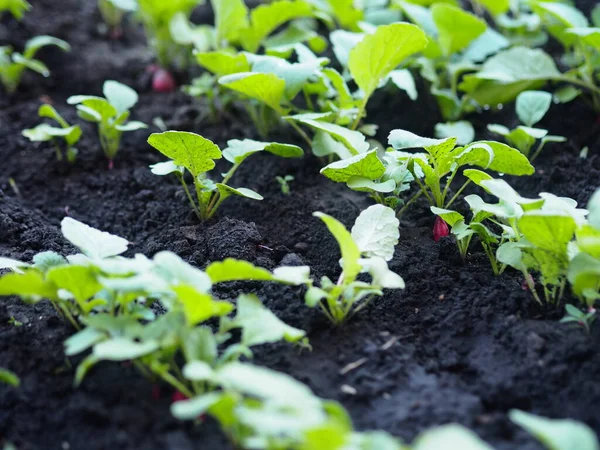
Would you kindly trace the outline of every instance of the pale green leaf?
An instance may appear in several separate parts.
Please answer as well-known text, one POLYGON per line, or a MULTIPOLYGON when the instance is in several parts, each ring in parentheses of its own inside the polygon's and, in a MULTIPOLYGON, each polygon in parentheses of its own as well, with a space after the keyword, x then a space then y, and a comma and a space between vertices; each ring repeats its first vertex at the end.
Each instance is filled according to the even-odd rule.
POLYGON ((19 377, 13 372, 7 369, 1 368, 0 366, 0 383, 3 383, 13 387, 19 387, 19 386, 21 382, 19 377))
POLYGON ((173 289, 179 300, 183 306, 184 313, 189 326, 194 326, 214 317, 226 316, 235 308, 230 302, 214 300, 210 294, 199 292, 191 286, 181 285, 173 289))
POLYGON ((191 399, 175 402, 171 404, 171 412, 174 417, 181 420, 193 420, 197 419, 208 411, 214 405, 220 401, 223 396, 223 394, 216 392, 211 392, 191 399))
POLYGON ((472 143, 475 137, 475 131, 472 125, 469 121, 464 120, 456 122, 440 123, 435 125, 435 137, 441 139, 446 139, 452 137, 456 137, 456 143, 459 145, 466 145, 472 143))
POLYGON ((434 21, 439 32, 438 41, 444 54, 448 56, 465 49, 471 42, 484 33, 487 27, 486 23, 476 16, 456 6, 444 3, 436 3, 431 9, 434 21))
POLYGON ((222 155, 218 146, 211 141, 195 133, 178 131, 167 131, 162 133, 155 133, 150 136, 148 140, 149 144, 160 152, 174 161, 176 165, 185 167, 195 177, 212 169, 215 167, 214 159, 220 159, 222 155))
POLYGON ((92 268, 79 266, 67 265, 54 268, 48 271, 47 275, 47 279, 55 284, 58 288, 63 289, 72 294, 76 301, 82 305, 89 300, 103 288, 98 281, 92 268))
POLYGON ((105 338, 105 334, 97 329, 91 327, 87 327, 74 334, 64 341, 65 353, 66 356, 74 356, 88 349, 105 338))
POLYGON ((385 172, 385 167, 377 155, 376 149, 365 153, 361 154, 332 163, 321 169, 320 173, 332 180, 338 182, 347 182, 353 177, 357 176, 374 180, 379 179, 385 172))
POLYGON ((483 441, 472 431, 460 425, 454 424, 450 424, 434 428, 419 435, 413 444, 413 450, 494 450, 488 445, 483 441))
POLYGON ((391 71, 395 69, 407 58, 424 49, 428 41, 424 32, 417 26, 406 23, 398 23, 378 27, 374 34, 368 35, 349 52, 348 67, 355 81, 367 98, 374 92, 384 78, 388 76, 391 71))
POLYGON ((159 349, 159 343, 153 340, 142 342, 137 342, 131 339, 124 337, 116 337, 96 344, 93 349, 93 356, 99 360, 120 361, 134 360, 151 353, 159 349))
POLYGON ((246 56, 242 53, 237 54, 233 54, 226 51, 216 51, 212 52, 199 52, 195 53, 196 58, 198 63, 209 71, 220 77, 223 76, 243 72, 250 72, 251 68, 246 56))
POLYGON ((459 222, 464 222, 464 216, 458 212, 433 206, 429 207, 433 213, 438 216, 442 218, 450 227, 454 227, 455 224, 459 222))
POLYGON ((223 150, 223 157, 232 163, 239 164, 251 155, 262 151, 266 151, 275 155, 286 158, 295 158, 303 156, 303 150, 299 147, 295 145, 287 144, 263 142, 257 141, 250 139, 246 139, 242 140, 231 140, 227 141, 228 147, 223 150))
POLYGON ((103 94, 112 106, 113 105, 119 114, 127 111, 133 107, 138 101, 138 95, 135 90, 123 84, 113 80, 107 80, 103 86, 103 94))
POLYGON ((358 247, 362 255, 369 257, 380 257, 387 261, 393 258, 395 248, 399 239, 399 221, 396 217, 394 210, 388 207, 381 205, 373 205, 360 213, 351 231, 352 238, 358 247))
POLYGON ((63 236, 84 254, 93 259, 101 259, 119 255, 125 252, 129 246, 127 240, 109 233, 100 231, 76 220, 70 217, 65 217, 61 223, 61 229, 63 236))
POLYGON ((265 104, 281 114, 285 114, 281 104, 284 98, 285 86, 285 81, 273 74, 267 73, 243 72, 224 76, 219 79, 219 84, 233 90, 241 93, 251 98, 259 101, 265 104))
POLYGON ((519 118, 522 123, 529 127, 531 127, 541 120, 545 115, 549 109, 552 102, 552 94, 544 91, 526 91, 519 94, 516 101, 516 111, 519 118))
POLYGON ((206 272, 214 284, 229 281, 246 280, 258 280, 271 281, 274 277, 268 270, 255 266, 251 263, 246 261, 229 258, 222 261, 212 263, 206 268, 206 272))

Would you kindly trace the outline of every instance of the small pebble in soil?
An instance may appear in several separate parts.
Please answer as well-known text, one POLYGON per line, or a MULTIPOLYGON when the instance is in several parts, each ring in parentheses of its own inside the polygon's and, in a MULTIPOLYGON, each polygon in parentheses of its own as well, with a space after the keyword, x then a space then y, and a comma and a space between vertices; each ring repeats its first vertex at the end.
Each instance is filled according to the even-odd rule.
POLYGON ((350 395, 355 395, 357 394, 357 390, 353 387, 349 385, 345 384, 340 388, 343 393, 350 395))

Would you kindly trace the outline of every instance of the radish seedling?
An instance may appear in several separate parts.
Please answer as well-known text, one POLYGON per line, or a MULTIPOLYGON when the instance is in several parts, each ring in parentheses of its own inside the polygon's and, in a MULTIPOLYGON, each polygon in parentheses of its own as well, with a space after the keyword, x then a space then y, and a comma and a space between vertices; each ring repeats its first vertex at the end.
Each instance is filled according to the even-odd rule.
POLYGON ((548 130, 532 127, 543 118, 549 109, 552 102, 552 94, 542 91, 526 91, 519 94, 516 101, 516 111, 522 125, 512 130, 504 126, 496 124, 491 124, 487 126, 488 130, 492 132, 503 136, 509 144, 515 147, 532 161, 537 157, 548 142, 566 142, 566 137, 548 135, 548 130), (539 139, 539 144, 533 153, 531 153, 533 146, 539 139))
POLYGON ((146 124, 138 121, 127 122, 130 115, 130 110, 138 101, 138 94, 128 86, 115 81, 109 80, 104 83, 103 90, 104 98, 95 96, 79 95, 69 97, 66 102, 71 105, 76 105, 79 117, 90 122, 97 123, 99 136, 102 149, 109 162, 109 167, 113 166, 113 161, 120 147, 122 133, 147 128, 146 124))
POLYGON ((395 273, 389 270, 387 262, 393 258, 394 248, 398 241, 399 235, 398 227, 399 223, 395 216, 394 211, 381 205, 375 205, 360 213, 350 233, 343 224, 327 214, 316 212, 314 216, 319 217, 326 225, 338 243, 342 257, 340 263, 343 270, 335 284, 326 276, 322 277, 320 287, 310 286, 304 299, 309 307, 318 306, 324 314, 334 325, 339 326, 365 307, 377 296, 383 296, 383 289, 401 289, 405 287, 403 279, 395 273), (371 283, 357 280, 358 276, 364 272, 370 273, 371 283))
POLYGON ((291 194, 290 193, 290 182, 294 180, 294 177, 290 175, 283 176, 285 177, 278 176, 274 179, 279 183, 282 194, 287 195, 291 194))
POLYGON ((18 20, 22 19, 25 13, 31 9, 31 5, 25 0, 0 0, 0 19, 5 11, 9 12, 12 16, 18 20))
POLYGON ((7 369, 1 368, 0 366, 0 383, 3 383, 13 387, 18 387, 20 384, 20 380, 18 376, 13 372, 7 369))
POLYGON ((148 140, 149 144, 172 161, 152 165, 152 172, 157 175, 163 175, 174 174, 180 181, 185 191, 187 197, 194 211, 200 220, 206 220, 212 218, 224 200, 233 195, 258 200, 264 199, 258 193, 246 188, 234 188, 228 185, 229 181, 245 160, 253 154, 264 151, 286 158, 300 157, 304 154, 301 148, 293 145, 255 141, 250 139, 228 141, 228 147, 222 152, 218 146, 211 141, 194 133, 178 131, 169 131, 161 133, 153 133, 148 140), (209 177, 209 172, 215 168, 215 161, 223 157, 233 165, 223 176, 221 182, 216 182, 209 177), (189 190, 185 178, 186 170, 192 175, 195 191, 195 200, 189 190))
POLYGON ((55 46, 66 52, 70 51, 71 47, 66 41, 50 36, 36 36, 25 43, 24 53, 15 52, 11 46, 0 46, 0 80, 8 93, 14 93, 20 84, 23 73, 27 69, 34 71, 46 77, 50 77, 50 70, 39 60, 35 58, 36 53, 44 47, 51 46, 55 46))
POLYGON ((82 131, 79 125, 69 125, 57 111, 54 107, 48 104, 44 104, 38 109, 38 116, 55 120, 61 127, 56 127, 43 123, 32 129, 23 130, 22 134, 32 142, 43 142, 52 141, 55 147, 57 161, 63 160, 63 151, 58 141, 61 139, 65 141, 65 148, 64 152, 68 162, 74 163, 78 153, 78 149, 74 147, 81 137, 82 131))

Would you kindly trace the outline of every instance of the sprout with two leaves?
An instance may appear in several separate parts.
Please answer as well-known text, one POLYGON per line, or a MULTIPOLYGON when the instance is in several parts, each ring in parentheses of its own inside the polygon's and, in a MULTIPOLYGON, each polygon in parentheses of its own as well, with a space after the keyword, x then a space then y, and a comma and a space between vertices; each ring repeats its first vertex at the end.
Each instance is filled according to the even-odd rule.
POLYGON ((515 147, 532 161, 540 154, 546 144, 550 142, 566 142, 566 137, 549 135, 548 130, 539 128, 533 128, 535 124, 542 120, 548 111, 552 102, 552 94, 542 91, 525 91, 518 95, 516 102, 516 112, 522 124, 512 130, 502 125, 496 124, 489 124, 487 128, 492 132, 503 136, 509 144, 515 147), (539 144, 533 153, 531 152, 534 145, 539 139, 539 144))
POLYGON ((398 221, 393 210, 382 205, 373 205, 360 214, 350 233, 342 223, 327 214, 315 211, 314 215, 323 221, 340 246, 342 271, 336 283, 325 276, 321 278, 319 287, 310 285, 305 297, 306 304, 311 307, 318 306, 326 317, 336 326, 342 325, 355 314, 366 307, 375 297, 383 295, 383 289, 403 289, 406 285, 401 277, 389 269, 387 262, 393 258, 395 246, 399 238, 398 221), (368 282, 358 280, 360 273, 369 273, 372 281, 368 282))
POLYGON ((70 51, 71 47, 66 41, 50 36, 43 35, 35 37, 26 42, 24 52, 22 53, 14 51, 12 47, 8 46, 0 46, 0 81, 8 93, 14 93, 17 89, 20 83, 23 74, 26 69, 36 72, 46 77, 50 77, 50 71, 46 65, 34 57, 41 48, 49 46, 55 46, 66 52, 70 51))
POLYGON ((138 121, 127 122, 130 115, 130 110, 138 101, 138 94, 131 88, 114 80, 109 80, 104 83, 103 90, 104 97, 81 95, 72 96, 67 99, 67 104, 76 105, 79 117, 90 122, 97 123, 101 147, 109 162, 109 168, 113 168, 113 161, 120 147, 122 133, 147 128, 146 124, 138 121))
POLYGON ((301 148, 293 145, 274 143, 261 142, 248 139, 228 141, 228 147, 223 151, 211 141, 195 133, 179 131, 168 131, 161 133, 153 133, 148 140, 148 144, 172 160, 151 166, 153 174, 160 175, 175 174, 180 181, 194 211, 200 220, 210 219, 216 212, 222 202, 232 195, 236 195, 256 200, 263 200, 262 196, 251 190, 243 187, 235 188, 228 185, 229 181, 244 161, 253 154, 264 151, 283 157, 290 158, 300 157, 304 154, 301 148), (209 178, 209 172, 215 168, 215 161, 223 157, 233 165, 224 175, 220 182, 216 182, 209 178), (195 201, 187 185, 184 176, 187 170, 192 175, 195 191, 195 201))
POLYGON ((23 130, 22 134, 32 142, 45 142, 52 141, 55 147, 56 154, 56 158, 59 162, 63 160, 63 152, 58 140, 64 140, 65 146, 64 152, 66 156, 67 161, 71 163, 75 162, 78 152, 77 148, 74 147, 80 139, 82 135, 82 131, 79 125, 70 125, 58 112, 54 107, 48 104, 44 104, 39 109, 38 113, 40 117, 49 118, 55 120, 61 127, 52 126, 46 123, 40 124, 34 128, 23 130))

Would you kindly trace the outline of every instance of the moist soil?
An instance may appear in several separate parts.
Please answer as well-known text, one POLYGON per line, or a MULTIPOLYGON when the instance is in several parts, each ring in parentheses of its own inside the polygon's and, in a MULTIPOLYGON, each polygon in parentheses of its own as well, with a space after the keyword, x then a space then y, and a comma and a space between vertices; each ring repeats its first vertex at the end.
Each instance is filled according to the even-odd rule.
MULTIPOLYGON (((146 143, 147 132, 127 133, 113 170, 108 170, 93 128, 86 123, 76 165, 56 161, 51 146, 34 144, 21 136, 21 130, 37 125, 40 100, 51 101, 69 121, 77 119, 64 100, 72 94, 100 94, 103 81, 112 78, 135 87, 141 96, 132 118, 150 123, 160 117, 170 129, 195 131, 223 146, 229 138, 258 138, 243 110, 232 109, 213 123, 206 119, 207 103, 178 93, 160 95, 150 92, 146 67, 153 61, 138 25, 127 23, 122 40, 109 40, 99 32, 94 0, 37 1, 22 24, 5 17, 0 24, 0 42, 18 47, 34 34, 50 34, 67 40, 74 46, 70 55, 49 48, 38 54, 53 71, 49 80, 27 74, 19 91, 12 97, 0 92, 0 255, 29 261, 36 252, 52 250, 67 254, 75 251, 60 235, 59 222, 68 215, 97 228, 125 237, 131 242, 129 255, 171 250, 198 267, 228 257, 241 258, 270 269, 282 264, 308 264, 316 277, 338 278, 339 250, 321 222, 311 216, 315 210, 331 214, 349 226, 371 200, 319 175, 320 161, 310 155, 295 161, 260 155, 251 157, 236 174, 233 185, 250 187, 264 195, 264 202, 229 200, 214 220, 202 225, 193 216, 177 183, 151 174, 147 166, 162 158, 146 143), (291 195, 283 196, 274 177, 292 174, 291 195)), ((255 362, 285 372, 308 384, 319 396, 339 401, 348 409, 358 430, 382 429, 409 440, 431 426, 454 422, 466 425, 499 450, 538 450, 542 447, 510 423, 506 414, 512 407, 551 417, 580 419, 600 433, 600 363, 598 326, 588 335, 579 328, 558 323, 562 311, 536 306, 520 275, 510 270, 495 278, 483 253, 474 245, 467 262, 463 263, 449 237, 435 244, 431 234, 433 219, 425 203, 417 203, 401 220, 401 238, 390 267, 406 279, 406 290, 390 291, 340 329, 333 329, 317 312, 304 306, 301 289, 258 283, 232 283, 216 291, 222 298, 233 298, 243 292, 255 292, 282 320, 307 331, 313 351, 301 351, 281 343, 256 350, 255 362), (363 362, 351 371, 343 370, 349 363, 363 362)), ((163 386, 157 399, 156 388, 126 364, 100 364, 77 390, 72 384, 77 360, 65 358, 61 343, 73 332, 44 302, 30 308, 11 297, 0 302, 0 365, 16 372, 23 382, 18 389, 0 385, 0 441, 11 441, 20 449, 137 449, 152 450, 231 449, 214 422, 197 425, 177 421, 168 413, 172 391, 163 386), (8 323, 12 317, 22 323, 18 328, 8 323)), ((536 163, 535 176, 508 179, 522 195, 533 196, 545 191, 573 198, 585 206, 600 180, 600 126, 593 111, 581 100, 553 108, 541 125, 555 134, 568 136, 568 142, 548 147, 536 163), (580 149, 589 147, 588 158, 580 158, 580 149)), ((422 88, 418 104, 397 92, 380 91, 372 101, 368 119, 380 125, 378 137, 383 142, 391 129, 404 128, 429 137, 440 119, 434 102, 422 88)), ((471 117, 481 138, 489 138, 484 125, 493 122, 516 126, 513 104, 501 110, 471 117)), ((282 126, 272 139, 301 144, 291 130, 282 126)), ((212 20, 209 10, 199 10, 196 20, 207 23, 212 20)), ((595 2, 578 2, 587 13, 595 2)))

